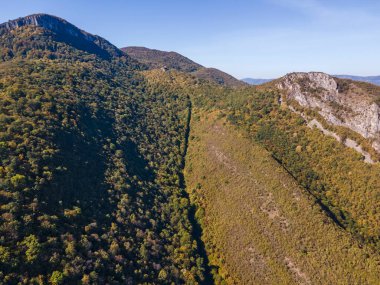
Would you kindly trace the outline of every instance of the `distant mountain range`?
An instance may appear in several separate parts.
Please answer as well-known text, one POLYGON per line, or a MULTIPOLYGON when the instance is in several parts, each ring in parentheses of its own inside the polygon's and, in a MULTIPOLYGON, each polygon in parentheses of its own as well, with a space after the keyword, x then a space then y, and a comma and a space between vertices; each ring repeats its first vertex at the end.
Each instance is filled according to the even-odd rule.
POLYGON ((150 69, 157 69, 159 68, 172 69, 183 72, 189 73, 200 79, 210 81, 222 85, 230 87, 240 87, 246 85, 246 83, 237 79, 230 75, 224 72, 214 68, 207 68, 176 52, 170 52, 151 49, 144 47, 131 47, 120 48, 121 50, 128 54, 132 58, 147 66, 150 69))
POLYGON ((380 85, 380 76, 369 76, 365 77, 361 76, 343 75, 334 75, 335 77, 345 79, 350 79, 352 80, 366 82, 371 83, 376 85, 380 85))
POLYGON ((268 82, 274 80, 272 79, 259 79, 249 78, 245 78, 240 80, 251 85, 260 85, 268 82))
MULTIPOLYGON (((365 77, 363 76, 343 75, 332 75, 335 77, 343 79, 350 79, 352 80, 366 82, 371 83, 376 85, 380 85, 380 76, 369 76, 365 77)), ((260 85, 271 81, 274 79, 263 79, 247 78, 243 78, 245 79, 241 79, 241 81, 245 82, 251 85, 260 85)))

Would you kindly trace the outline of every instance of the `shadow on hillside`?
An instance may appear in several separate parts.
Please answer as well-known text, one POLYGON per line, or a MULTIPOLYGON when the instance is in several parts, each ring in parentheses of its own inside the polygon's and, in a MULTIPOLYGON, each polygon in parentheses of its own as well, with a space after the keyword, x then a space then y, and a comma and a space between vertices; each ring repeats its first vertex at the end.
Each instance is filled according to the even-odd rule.
POLYGON ((103 135, 107 137, 112 134, 112 119, 104 114, 98 118, 94 118, 89 110, 81 106, 77 112, 80 116, 78 123, 78 128, 70 127, 60 128, 55 132, 54 141, 59 151, 52 159, 50 168, 56 172, 51 182, 45 186, 40 196, 42 212, 52 215, 61 215, 64 209, 73 209, 75 206, 81 209, 80 220, 76 221, 76 224, 86 224, 94 221, 105 222, 107 214, 111 212, 108 190, 109 187, 106 182, 107 158, 103 148, 104 141, 100 138, 103 135))

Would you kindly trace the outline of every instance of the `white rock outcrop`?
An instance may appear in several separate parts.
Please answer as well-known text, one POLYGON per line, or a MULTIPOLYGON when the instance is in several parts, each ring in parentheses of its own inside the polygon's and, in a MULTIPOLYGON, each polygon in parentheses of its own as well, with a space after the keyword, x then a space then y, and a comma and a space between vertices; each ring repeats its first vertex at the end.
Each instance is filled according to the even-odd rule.
POLYGON ((296 100, 301 106, 318 110, 319 114, 323 116, 327 122, 332 124, 346 127, 373 141, 372 145, 376 151, 380 153, 380 107, 374 102, 372 97, 367 94, 360 94, 360 96, 354 92, 339 92, 339 86, 337 80, 331 76, 320 72, 311 72, 309 73, 291 73, 282 78, 277 84, 277 88, 286 92, 287 98, 296 100))
POLYGON ((52 32, 57 36, 56 40, 65 41, 69 42, 79 48, 103 56, 101 57, 122 56, 123 52, 104 39, 96 35, 93 35, 78 28, 65 20, 58 17, 46 14, 36 14, 9 21, 0 25, 0 36, 5 31, 14 30, 23 27, 39 27, 52 32))

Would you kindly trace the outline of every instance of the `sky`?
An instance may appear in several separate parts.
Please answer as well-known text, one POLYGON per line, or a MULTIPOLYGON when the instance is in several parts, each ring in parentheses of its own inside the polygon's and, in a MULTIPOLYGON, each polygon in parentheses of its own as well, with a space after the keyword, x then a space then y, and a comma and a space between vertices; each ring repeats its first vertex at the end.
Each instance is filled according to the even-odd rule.
POLYGON ((133 0, 63 0, 0 0, 0 23, 20 17, 36 13, 47 13, 61 17, 82 29, 105 38, 118 47, 133 46, 141 46, 168 51, 176 51, 205 66, 218 68, 238 78, 275 78, 294 71, 322 71, 330 74, 371 75, 380 75, 380 1, 376 0, 133 0))

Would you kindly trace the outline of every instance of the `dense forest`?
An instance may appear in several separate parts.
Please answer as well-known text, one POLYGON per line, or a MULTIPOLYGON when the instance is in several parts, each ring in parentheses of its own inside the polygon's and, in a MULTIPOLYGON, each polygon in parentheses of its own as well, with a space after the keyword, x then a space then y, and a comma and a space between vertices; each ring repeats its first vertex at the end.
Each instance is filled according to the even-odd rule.
POLYGON ((80 282, 84 284, 131 284, 148 282, 179 283, 199 283, 203 278, 203 261, 197 252, 197 244, 192 235, 192 226, 189 219, 188 201, 181 183, 182 157, 184 151, 189 108, 189 98, 147 84, 144 78, 134 71, 139 69, 138 65, 125 54, 108 59, 70 45, 43 29, 35 27, 25 27, 1 33, 2 61, 0 65, 0 202, 1 206, 0 247, 0 284, 32 284, 72 284, 80 282))

